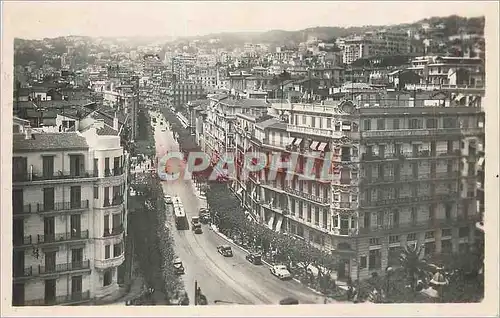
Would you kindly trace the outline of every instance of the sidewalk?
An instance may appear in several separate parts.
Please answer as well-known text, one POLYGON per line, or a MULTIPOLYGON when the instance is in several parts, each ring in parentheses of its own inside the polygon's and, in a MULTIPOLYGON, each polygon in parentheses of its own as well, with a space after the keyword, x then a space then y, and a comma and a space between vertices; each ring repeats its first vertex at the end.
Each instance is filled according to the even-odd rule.
POLYGON ((134 277, 133 275, 129 291, 125 286, 119 288, 116 292, 97 300, 93 301, 91 305, 125 305, 126 302, 136 298, 142 294, 144 289, 144 285, 142 277, 139 275, 134 277))

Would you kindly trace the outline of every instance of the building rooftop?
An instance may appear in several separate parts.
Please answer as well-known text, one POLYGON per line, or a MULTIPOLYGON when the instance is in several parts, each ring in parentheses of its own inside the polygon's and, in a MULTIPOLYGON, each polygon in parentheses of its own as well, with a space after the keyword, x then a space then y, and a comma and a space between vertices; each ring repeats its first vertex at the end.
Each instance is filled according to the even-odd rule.
POLYGON ((256 123, 256 126, 263 129, 273 128, 277 129, 281 129, 285 130, 287 125, 282 121, 278 120, 280 119, 273 118, 269 118, 261 122, 256 123))
POLYGON ((31 139, 26 139, 25 134, 13 134, 13 152, 31 152, 38 151, 69 150, 78 150, 87 149, 88 145, 85 138, 79 134, 74 132, 60 132, 56 133, 31 133, 31 139))

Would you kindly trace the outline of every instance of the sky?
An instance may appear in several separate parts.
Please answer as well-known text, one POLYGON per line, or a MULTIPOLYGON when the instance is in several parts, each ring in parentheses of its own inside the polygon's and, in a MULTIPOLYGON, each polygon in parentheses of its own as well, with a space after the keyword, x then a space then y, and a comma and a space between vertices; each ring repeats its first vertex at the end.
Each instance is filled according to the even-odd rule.
POLYGON ((16 37, 28 39, 74 35, 99 36, 186 36, 225 32, 265 31, 274 29, 295 30, 319 26, 342 26, 383 25, 413 22, 433 16, 446 16, 454 14, 471 17, 485 15, 487 7, 482 5, 480 1, 438 2, 432 1, 416 2, 391 1, 381 2, 370 1, 362 2, 338 2, 264 1, 204 2, 190 1, 176 2, 172 1, 166 2, 101 1, 81 2, 3 1, 3 16, 4 30, 16 37))

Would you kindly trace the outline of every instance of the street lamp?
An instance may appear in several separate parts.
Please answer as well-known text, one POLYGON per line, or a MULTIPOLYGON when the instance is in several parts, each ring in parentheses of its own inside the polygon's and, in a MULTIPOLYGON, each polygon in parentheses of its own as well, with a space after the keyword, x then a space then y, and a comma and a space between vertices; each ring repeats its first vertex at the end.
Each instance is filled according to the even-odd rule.
POLYGON ((388 266, 385 270, 387 278, 386 295, 387 296, 389 295, 390 285, 390 277, 393 272, 393 268, 390 266, 388 266))

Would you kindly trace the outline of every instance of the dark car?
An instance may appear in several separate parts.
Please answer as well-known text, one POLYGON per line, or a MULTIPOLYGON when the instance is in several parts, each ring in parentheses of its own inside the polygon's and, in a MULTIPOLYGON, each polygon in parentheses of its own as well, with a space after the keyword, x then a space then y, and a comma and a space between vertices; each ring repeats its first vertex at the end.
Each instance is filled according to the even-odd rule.
POLYGON ((228 245, 221 245, 217 247, 218 252, 222 255, 226 257, 232 257, 233 255, 231 247, 228 245))
POLYGON ((262 263, 262 259, 260 254, 256 253, 250 253, 246 255, 246 259, 250 262, 255 265, 261 265, 262 263))
POLYGON ((279 304, 282 305, 298 305, 299 303, 300 302, 296 299, 292 297, 288 297, 281 300, 280 300, 279 304))
POLYGON ((201 223, 197 223, 192 225, 192 230, 193 230, 195 234, 202 234, 203 232, 201 225, 201 223))

